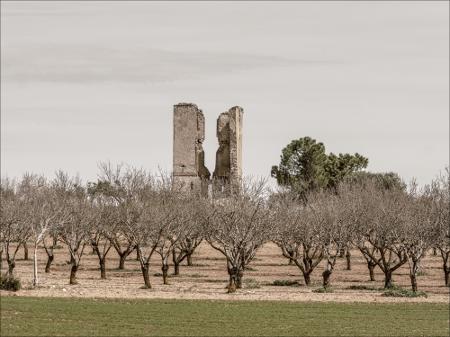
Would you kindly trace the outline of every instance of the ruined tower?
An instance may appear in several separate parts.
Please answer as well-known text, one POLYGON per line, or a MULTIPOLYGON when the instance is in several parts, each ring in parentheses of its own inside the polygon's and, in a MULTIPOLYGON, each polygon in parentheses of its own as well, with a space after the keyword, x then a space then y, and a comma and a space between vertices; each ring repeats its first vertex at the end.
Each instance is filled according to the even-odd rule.
POLYGON ((201 110, 195 104, 187 103, 181 103, 174 106, 173 121, 173 183, 180 186, 186 190, 192 190, 207 194, 209 181, 210 177, 210 173, 204 164, 204 153, 202 145, 205 137, 205 125, 204 116, 201 110))
MULTIPOLYGON (((187 103, 181 103, 174 105, 173 122, 173 184, 181 187, 185 190, 199 192, 203 195, 207 196, 210 182, 210 173, 204 164, 204 153, 202 145, 205 137, 205 122, 203 113, 195 104, 187 103)), ((213 193, 215 197, 228 196, 239 191, 242 177, 242 126, 243 108, 236 106, 220 114, 217 120, 217 135, 219 147, 216 153, 216 162, 213 177, 213 193)))
POLYGON ((213 175, 214 184, 213 189, 214 193, 220 193, 231 194, 239 190, 242 177, 242 128, 243 108, 236 106, 230 109, 226 112, 220 114, 217 120, 217 136, 219 143, 219 148, 216 153, 216 163, 213 175))

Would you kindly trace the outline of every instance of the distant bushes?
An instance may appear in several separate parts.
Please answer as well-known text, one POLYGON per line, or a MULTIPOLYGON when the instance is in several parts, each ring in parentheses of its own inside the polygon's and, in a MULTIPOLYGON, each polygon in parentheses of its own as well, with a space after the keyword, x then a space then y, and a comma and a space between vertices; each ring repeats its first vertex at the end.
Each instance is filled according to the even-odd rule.
POLYGON ((393 288, 385 290, 382 294, 382 296, 387 297, 407 297, 411 298, 418 297, 427 297, 426 293, 422 291, 416 291, 416 292, 406 289, 401 288, 397 286, 394 286, 393 288))
POLYGON ((362 285, 352 285, 347 288, 347 289, 354 290, 362 290, 377 291, 382 290, 382 288, 378 288, 370 286, 362 285))
POLYGON ((0 275, 0 289, 10 291, 17 291, 21 289, 21 282, 19 278, 9 275, 0 275))
POLYGON ((299 286, 298 281, 288 280, 274 280, 271 285, 276 286, 299 286))
POLYGON ((244 279, 243 282, 245 286, 245 288, 250 289, 259 289, 261 287, 260 283, 256 280, 252 278, 246 278, 248 279, 244 279))

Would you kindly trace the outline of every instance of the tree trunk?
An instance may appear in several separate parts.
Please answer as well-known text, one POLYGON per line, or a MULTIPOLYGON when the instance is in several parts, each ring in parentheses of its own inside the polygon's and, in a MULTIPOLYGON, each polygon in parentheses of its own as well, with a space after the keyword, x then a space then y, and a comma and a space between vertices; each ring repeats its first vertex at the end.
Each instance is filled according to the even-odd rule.
POLYGON ((242 287, 242 283, 243 273, 242 271, 238 271, 238 273, 236 275, 236 289, 241 289, 242 287))
POLYGON ((0 250, 0 275, 1 273, 3 263, 2 265, 2 263, 3 259, 2 261, 3 250, 0 250))
POLYGON ((323 278, 323 288, 326 288, 330 286, 330 277, 332 273, 330 270, 326 269, 322 274, 323 278))
POLYGON ((101 275, 101 279, 106 279, 106 267, 105 258, 101 258, 103 259, 99 259, 100 269, 101 275))
POLYGON ((9 276, 13 276, 13 272, 15 267, 15 261, 8 259, 7 258, 8 268, 8 274, 9 276))
POLYGON ((149 275, 149 264, 143 264, 145 265, 141 265, 141 269, 143 276, 144 280, 144 284, 145 288, 149 289, 153 288, 151 286, 149 275))
POLYGON ((351 270, 351 254, 350 249, 347 249, 346 254, 346 261, 347 267, 346 265, 346 270, 351 270))
POLYGON ((419 269, 419 262, 421 262, 413 257, 412 260, 409 265, 410 269, 409 271, 411 284, 412 290, 413 292, 417 292, 417 273, 419 269))
POLYGON ((233 267, 232 268, 228 268, 229 278, 228 293, 232 293, 236 292, 237 286, 237 275, 238 273, 237 268, 233 267))
POLYGON ((389 289, 393 287, 392 278, 392 273, 391 271, 387 271, 383 274, 385 274, 384 287, 385 289, 389 289))
MULTIPOLYGON (((179 266, 181 261, 177 258, 176 250, 174 247, 172 250, 172 259, 174 267, 174 275, 179 275, 179 266)), ((181 257, 181 252, 180 255, 181 257)))
POLYGON ((92 243, 91 243, 93 250, 97 256, 99 260, 99 264, 101 276, 101 279, 106 279, 106 256, 107 252, 103 257, 102 253, 101 253, 97 243, 94 239, 92 243))
POLYGON ((120 255, 119 256, 119 264, 118 269, 120 270, 124 270, 125 268, 125 263, 127 256, 128 255, 124 253, 120 255))
POLYGON ((450 268, 447 268, 446 264, 444 262, 444 269, 445 286, 450 286, 450 268))
POLYGON ((417 292, 417 279, 415 274, 413 273, 411 274, 410 275, 412 290, 413 292, 417 292))
POLYGON ((77 269, 78 271, 78 267, 73 261, 70 274, 70 278, 69 283, 70 285, 74 285, 77 284, 76 275, 77 269))
POLYGON ((304 274, 303 272, 304 282, 305 280, 305 285, 309 286, 311 282, 310 276, 310 272, 305 272, 304 274))
POLYGON ((368 265, 370 280, 371 281, 375 281, 374 268, 375 270, 376 264, 374 263, 369 261, 367 265, 368 265))
POLYGON ((24 260, 28 261, 29 259, 29 254, 27 244, 26 242, 23 243, 24 253, 24 260))
POLYGON ((230 278, 230 282, 229 280, 228 291, 226 292, 231 293, 235 293, 236 291, 236 284, 235 280, 231 275, 230 278))
POLYGON ((187 262, 187 266, 193 266, 192 257, 192 253, 191 253, 186 256, 187 262))
POLYGON ((179 275, 179 263, 174 261, 174 275, 179 275))
POLYGON ((289 258, 288 266, 289 265, 293 265, 294 264, 294 260, 291 258, 289 258))
POLYGON ((37 244, 34 245, 33 260, 33 281, 32 283, 33 287, 34 287, 38 286, 39 280, 38 282, 37 258, 37 244))
POLYGON ((50 273, 50 268, 52 263, 54 259, 54 257, 53 252, 52 254, 48 254, 48 257, 45 269, 45 273, 50 273))
POLYGON ((339 257, 342 258, 345 256, 345 248, 341 248, 339 251, 339 257))
POLYGON ((168 285, 169 284, 168 281, 168 274, 169 266, 167 264, 163 264, 161 268, 162 272, 163 282, 164 285, 168 285))

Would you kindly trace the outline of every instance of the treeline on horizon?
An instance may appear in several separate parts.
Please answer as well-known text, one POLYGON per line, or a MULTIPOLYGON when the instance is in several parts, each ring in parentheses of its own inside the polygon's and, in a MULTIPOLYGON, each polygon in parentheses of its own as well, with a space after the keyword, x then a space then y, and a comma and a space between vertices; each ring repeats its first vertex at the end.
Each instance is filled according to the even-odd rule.
POLYGON ((342 255, 347 256, 347 268, 351 269, 350 249, 357 248, 367 261, 369 278, 374 279, 374 269, 378 268, 383 272, 385 289, 393 286, 393 272, 406 263, 409 268, 412 291, 418 291, 417 276, 422 259, 431 248, 442 256, 445 285, 449 284, 450 265, 449 204, 449 171, 421 189, 413 184, 408 188, 401 180, 383 180, 383 176, 359 174, 349 177, 331 188, 322 188, 300 193, 294 189, 285 188, 277 191, 270 191, 263 180, 244 180, 239 190, 230 196, 205 197, 172 184, 171 176, 162 175, 156 176, 140 169, 102 164, 98 182, 83 184, 80 179, 59 171, 51 181, 40 175, 27 174, 19 181, 4 179, 1 185, 1 255, 5 254, 8 267, 6 278, 14 277, 15 259, 20 245, 32 245, 34 264, 33 284, 38 286, 37 249, 44 249, 48 257, 45 271, 49 273, 54 256, 54 250, 59 242, 65 243, 69 251, 70 269, 69 284, 75 284, 78 270, 87 246, 91 246, 98 256, 101 278, 106 278, 105 262, 112 248, 120 257, 119 268, 124 269, 126 259, 132 251, 137 251, 145 287, 150 288, 150 258, 155 254, 160 257, 162 274, 165 285, 169 276, 169 265, 173 265, 175 275, 180 273, 180 263, 186 259, 192 264, 192 254, 201 242, 205 241, 226 257, 229 278, 228 291, 233 292, 242 287, 242 277, 262 244, 271 241, 280 246, 280 253, 298 267, 306 285, 310 284, 310 275, 321 262, 326 261, 322 274, 324 288, 329 287, 337 258, 342 255))
POLYGON ((204 196, 174 184, 168 174, 154 175, 143 169, 105 163, 99 165, 100 171, 97 181, 85 183, 78 177, 72 177, 60 170, 52 180, 40 175, 26 174, 19 180, 1 179, 0 256, 6 255, 7 272, 3 279, 14 279, 15 259, 20 246, 31 245, 33 250, 33 286, 39 285, 37 257, 37 249, 44 249, 48 258, 44 272, 49 272, 54 258, 54 249, 60 242, 66 245, 69 253, 70 269, 69 284, 77 283, 76 276, 86 247, 90 246, 99 258, 100 278, 106 278, 106 260, 112 249, 119 255, 119 269, 124 269, 127 257, 136 250, 145 287, 150 289, 150 258, 155 255, 159 256, 163 280, 166 285, 171 264, 175 275, 179 274, 182 260, 192 264, 192 255, 201 242, 205 242, 225 256, 229 278, 228 291, 234 292, 241 287, 244 274, 261 246, 270 241, 275 243, 284 257, 298 268, 306 285, 310 285, 312 274, 323 260, 322 280, 323 290, 330 287, 332 274, 339 256, 347 256, 347 269, 351 270, 351 249, 357 249, 366 260, 370 279, 374 281, 374 269, 378 268, 384 273, 384 286, 388 289, 393 286, 393 275, 397 269, 406 264, 409 270, 412 292, 418 291, 417 277, 423 257, 431 250, 442 258, 444 284, 449 286, 450 264, 449 198, 449 169, 420 189, 413 181, 407 186, 397 174, 364 172, 369 160, 358 154, 325 154, 325 147, 308 136, 290 143, 282 152, 280 165, 272 167, 272 174, 278 181, 280 189, 274 191, 267 188, 266 181, 259 179, 244 179, 232 195, 216 194, 204 196))

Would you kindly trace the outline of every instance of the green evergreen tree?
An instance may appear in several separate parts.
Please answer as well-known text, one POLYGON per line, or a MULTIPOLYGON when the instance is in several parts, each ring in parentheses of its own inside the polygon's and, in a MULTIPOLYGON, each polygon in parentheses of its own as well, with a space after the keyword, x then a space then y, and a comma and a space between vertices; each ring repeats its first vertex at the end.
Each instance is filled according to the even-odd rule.
POLYGON ((290 142, 282 151, 280 163, 278 166, 273 166, 271 170, 271 176, 275 178, 280 186, 288 187, 304 196, 310 191, 322 188, 334 188, 346 177, 367 167, 368 163, 368 159, 357 153, 353 155, 349 154, 342 154, 336 155, 332 153, 326 154, 324 144, 309 137, 304 137, 290 142))
POLYGON ((389 190, 390 189, 397 189, 406 190, 407 185, 403 182, 401 178, 397 173, 392 172, 382 173, 378 173, 368 172, 360 171, 362 172, 357 172, 350 175, 345 178, 345 181, 354 184, 364 184, 367 182, 374 182, 381 189, 389 190))

